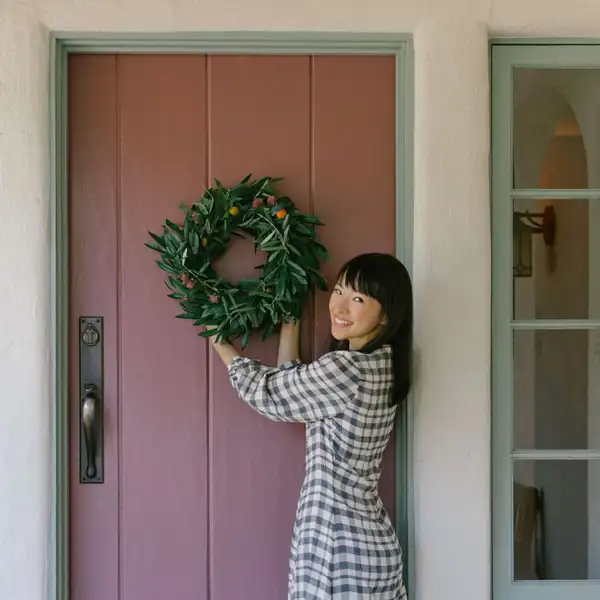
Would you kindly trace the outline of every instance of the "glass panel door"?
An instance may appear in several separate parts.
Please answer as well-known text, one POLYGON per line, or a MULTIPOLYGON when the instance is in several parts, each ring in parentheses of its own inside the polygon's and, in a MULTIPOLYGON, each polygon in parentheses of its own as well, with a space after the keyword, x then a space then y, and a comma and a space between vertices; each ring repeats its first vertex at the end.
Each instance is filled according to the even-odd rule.
POLYGON ((493 321, 494 591, 500 599, 588 600, 600 598, 600 46, 532 46, 498 45, 493 47, 493 182, 493 321))

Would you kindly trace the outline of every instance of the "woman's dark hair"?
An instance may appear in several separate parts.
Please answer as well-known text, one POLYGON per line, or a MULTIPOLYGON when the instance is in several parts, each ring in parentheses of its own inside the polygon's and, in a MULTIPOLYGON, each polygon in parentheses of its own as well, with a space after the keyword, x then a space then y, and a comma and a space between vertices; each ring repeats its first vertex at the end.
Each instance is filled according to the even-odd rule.
MULTIPOLYGON (((410 389, 412 368, 413 297, 410 276, 404 265, 391 254, 369 253, 357 256, 343 265, 338 274, 337 283, 349 286, 356 291, 373 298, 381 304, 386 321, 379 335, 369 342, 361 351, 369 353, 389 344, 392 350, 394 380, 391 403, 398 404, 406 398, 410 389)), ((329 350, 347 350, 350 344, 347 340, 339 341, 331 336, 329 350)))

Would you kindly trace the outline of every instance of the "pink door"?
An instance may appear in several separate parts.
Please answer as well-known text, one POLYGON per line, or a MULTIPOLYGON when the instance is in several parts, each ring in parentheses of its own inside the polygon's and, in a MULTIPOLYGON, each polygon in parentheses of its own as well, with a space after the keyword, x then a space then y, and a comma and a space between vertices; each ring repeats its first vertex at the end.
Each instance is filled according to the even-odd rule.
MULTIPOLYGON (((393 56, 317 56, 71 55, 69 67, 71 429, 71 592, 73 600, 283 600, 286 596, 288 548, 303 471, 303 427, 265 421, 236 399, 229 386, 226 373, 188 321, 175 320, 178 304, 168 298, 154 253, 144 247, 149 231, 158 231, 165 217, 177 218, 180 201, 192 202, 215 176, 230 185, 248 174, 284 176, 281 187, 303 210, 313 211, 327 223, 320 236, 331 252, 331 262, 323 268, 330 278, 342 261, 360 252, 395 250, 395 68, 393 56), (80 317, 102 317, 104 423, 102 483, 80 482, 80 317)), ((321 352, 328 331, 327 294, 317 296, 305 316, 303 344, 306 360, 321 352)), ((248 275, 257 261, 244 241, 233 246, 220 268, 229 277, 248 275)), ((394 448, 387 454, 381 492, 389 511, 394 514, 394 448)), ((248 352, 269 362, 275 359, 275 339, 263 345, 253 340, 248 352)))

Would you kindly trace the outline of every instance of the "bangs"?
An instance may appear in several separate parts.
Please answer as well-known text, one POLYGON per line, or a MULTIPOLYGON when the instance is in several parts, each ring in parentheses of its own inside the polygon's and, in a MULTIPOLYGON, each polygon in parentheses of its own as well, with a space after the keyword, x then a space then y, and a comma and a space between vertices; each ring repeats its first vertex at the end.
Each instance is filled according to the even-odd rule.
POLYGON ((379 300, 381 283, 383 274, 375 261, 369 260, 368 255, 363 255, 353 259, 346 264, 339 273, 338 282, 345 286, 351 287, 354 291, 379 300))

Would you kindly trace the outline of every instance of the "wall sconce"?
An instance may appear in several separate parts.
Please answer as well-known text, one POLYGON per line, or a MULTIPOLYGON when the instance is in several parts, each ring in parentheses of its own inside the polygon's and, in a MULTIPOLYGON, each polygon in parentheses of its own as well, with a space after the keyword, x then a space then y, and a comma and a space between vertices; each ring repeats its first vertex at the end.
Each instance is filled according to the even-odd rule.
MULTIPOLYGON (((513 277, 532 277, 533 257, 532 243, 534 234, 542 234, 545 245, 550 251, 554 248, 556 232, 556 216, 554 207, 548 205, 542 213, 518 212, 513 212, 513 277)), ((549 265, 552 271, 552 264, 549 265)))

